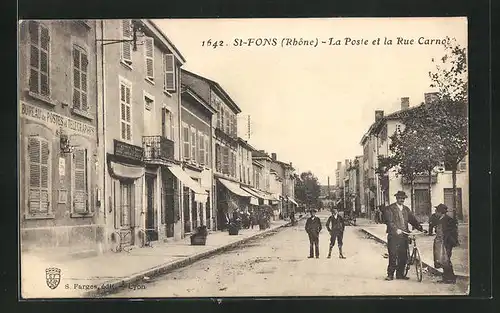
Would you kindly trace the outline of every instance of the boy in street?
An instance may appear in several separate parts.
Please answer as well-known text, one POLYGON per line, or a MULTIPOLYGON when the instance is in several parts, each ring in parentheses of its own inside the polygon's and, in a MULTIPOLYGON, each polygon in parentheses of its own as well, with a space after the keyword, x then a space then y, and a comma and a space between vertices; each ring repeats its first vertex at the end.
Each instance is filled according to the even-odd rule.
POLYGON ((339 258, 346 259, 342 252, 343 240, 343 236, 345 225, 343 218, 338 214, 338 210, 335 208, 331 208, 332 215, 328 219, 326 223, 326 227, 331 236, 330 241, 329 252, 327 258, 331 258, 331 252, 336 240, 338 241, 339 258))
POLYGON ((316 209, 311 209, 310 212, 311 216, 307 220, 305 225, 305 229, 309 237, 310 247, 310 253, 308 258, 313 258, 314 256, 313 252, 315 252, 316 258, 319 258, 319 234, 322 229, 321 220, 314 214, 317 212, 316 209))

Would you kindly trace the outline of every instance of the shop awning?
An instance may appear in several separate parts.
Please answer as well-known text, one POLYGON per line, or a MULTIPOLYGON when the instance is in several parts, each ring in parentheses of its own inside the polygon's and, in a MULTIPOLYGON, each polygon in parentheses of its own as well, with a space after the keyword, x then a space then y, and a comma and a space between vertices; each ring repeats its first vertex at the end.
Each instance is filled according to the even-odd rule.
POLYGON ((235 194, 241 197, 251 197, 252 195, 240 188, 239 184, 232 182, 231 181, 219 178, 218 180, 230 191, 235 194))
POLYGON ((260 199, 267 200, 275 200, 270 195, 266 194, 266 193, 256 189, 254 188, 241 186, 243 187, 240 187, 249 193, 260 199))
POLYGON ((174 176, 175 176, 187 187, 192 190, 195 194, 195 201, 203 203, 207 201, 208 194, 207 191, 202 188, 200 184, 191 178, 180 166, 176 165, 167 166, 168 168, 174 176))
POLYGON ((133 179, 137 179, 143 176, 145 172, 145 171, 144 167, 140 166, 127 165, 111 161, 110 164, 110 169, 113 175, 120 178, 133 179))
POLYGON ((289 201, 296 205, 297 207, 298 205, 298 203, 291 197, 287 197, 289 201))

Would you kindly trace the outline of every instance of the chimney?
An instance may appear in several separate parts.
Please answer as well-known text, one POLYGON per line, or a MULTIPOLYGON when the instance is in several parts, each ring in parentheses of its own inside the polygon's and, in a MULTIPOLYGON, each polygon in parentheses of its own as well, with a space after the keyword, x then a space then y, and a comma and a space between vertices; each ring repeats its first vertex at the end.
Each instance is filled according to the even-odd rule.
POLYGON ((277 154, 276 153, 272 153, 271 156, 272 160, 275 161, 277 160, 277 154))
POLYGON ((340 171, 342 164, 341 162, 337 162, 337 169, 339 169, 340 171))
POLYGON ((404 110, 409 108, 409 97, 402 97, 401 100, 401 110, 404 110))
POLYGON ((430 104, 439 99, 438 94, 438 92, 433 92, 429 93, 424 93, 424 103, 426 104, 430 104))
POLYGON ((375 113, 375 122, 377 122, 383 118, 384 116, 384 111, 382 110, 376 110, 375 113))

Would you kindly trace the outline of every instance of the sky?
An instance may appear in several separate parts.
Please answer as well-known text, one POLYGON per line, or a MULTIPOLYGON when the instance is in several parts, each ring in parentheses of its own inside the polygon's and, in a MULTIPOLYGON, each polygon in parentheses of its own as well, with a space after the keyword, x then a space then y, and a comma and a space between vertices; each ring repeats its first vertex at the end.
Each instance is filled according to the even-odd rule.
POLYGON ((448 18, 389 18, 273 19, 165 19, 154 21, 179 50, 186 60, 183 68, 216 81, 221 85, 242 110, 238 120, 238 133, 257 149, 276 154, 280 161, 292 162, 297 172, 312 171, 321 184, 335 183, 336 162, 362 155, 361 138, 374 121, 374 110, 383 110, 386 115, 400 109, 400 97, 410 97, 410 106, 421 104, 425 92, 432 92, 428 72, 435 68, 431 58, 439 59, 445 53, 441 44, 419 44, 417 39, 442 39, 448 36, 456 39, 461 46, 467 47, 467 18, 453 17, 448 18), (281 46, 283 38, 293 38, 318 42, 316 47, 309 45, 281 46), (276 39, 277 45, 256 46, 257 38, 276 39), (234 41, 240 39, 247 43, 250 37, 256 41, 250 45, 235 46, 234 41), (414 39, 413 44, 397 44, 397 37, 409 40, 414 39), (206 45, 208 40, 223 44, 216 47, 206 45), (248 116, 250 116, 251 133, 248 140, 248 116), (392 41, 392 45, 384 44, 385 38, 392 41), (372 43, 380 37, 379 46, 372 43), (362 44, 351 45, 358 39, 362 44), (351 42, 346 44, 345 38, 351 38, 351 42), (338 41, 341 45, 329 45, 338 41))

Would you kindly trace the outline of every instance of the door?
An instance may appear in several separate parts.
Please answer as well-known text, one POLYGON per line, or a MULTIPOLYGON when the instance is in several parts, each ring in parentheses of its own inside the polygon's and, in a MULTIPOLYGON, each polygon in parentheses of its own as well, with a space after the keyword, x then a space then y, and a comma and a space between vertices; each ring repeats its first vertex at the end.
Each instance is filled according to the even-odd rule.
POLYGON ((198 202, 195 201, 195 196, 193 191, 191 191, 191 221, 192 229, 193 229, 198 226, 197 222, 198 218, 198 202))
POLYGON ((428 221, 428 216, 429 218, 431 210, 430 212, 429 194, 428 189, 415 189, 415 215, 418 221, 422 223, 428 221))
POLYGON ((166 232, 167 238, 174 237, 174 232, 175 216, 174 211, 175 201, 174 176, 169 173, 164 173, 164 177, 166 177, 164 181, 163 195, 162 194, 163 204, 163 211, 164 209, 163 215, 165 219, 163 222, 166 224, 166 232))
POLYGON ((134 245, 133 220, 133 214, 134 212, 132 202, 133 204, 133 199, 132 194, 133 190, 133 186, 132 182, 126 181, 122 181, 120 184, 120 220, 121 246, 134 245))
POLYGON ((158 234, 155 221, 155 205, 154 201, 155 197, 154 191, 155 183, 155 177, 150 175, 146 175, 146 219, 145 224, 146 228, 146 232, 150 241, 158 240, 158 234))
MULTIPOLYGON (((462 195, 461 188, 456 188, 457 190, 457 207, 455 208, 456 212, 456 218, 460 220, 464 219, 463 218, 462 205, 462 195)), ((453 189, 451 188, 445 188, 443 189, 444 193, 444 204, 450 209, 454 207, 453 202, 453 189)))
POLYGON ((190 189, 187 187, 183 187, 183 213, 184 231, 185 233, 189 233, 191 232, 190 213, 190 189))

